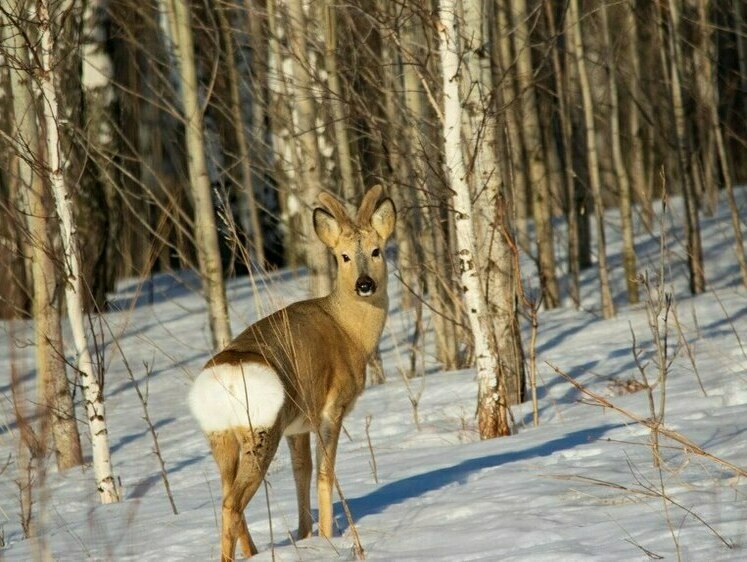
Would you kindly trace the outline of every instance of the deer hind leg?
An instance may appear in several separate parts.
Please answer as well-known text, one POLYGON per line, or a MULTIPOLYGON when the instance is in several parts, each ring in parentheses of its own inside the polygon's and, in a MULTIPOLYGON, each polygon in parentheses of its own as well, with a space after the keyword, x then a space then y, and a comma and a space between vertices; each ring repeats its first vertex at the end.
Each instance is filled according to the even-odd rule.
MULTIPOLYGON (((240 442, 232 430, 218 432, 209 433, 208 438, 212 453, 218 465, 221 479, 222 499, 229 495, 234 482, 238 468, 240 455, 240 442)), ((245 557, 249 557, 258 552, 248 532, 245 517, 242 511, 238 538, 242 553, 245 557)))
POLYGON ((331 537, 333 524, 333 508, 332 497, 335 484, 335 473, 334 468, 339 436, 342 425, 342 412, 329 416, 325 415, 317 434, 317 494, 319 509, 319 535, 325 537, 331 537))
POLYGON ((312 470, 310 439, 309 433, 288 436, 287 440, 290 451, 294 477, 296 486, 298 509, 298 528, 297 539, 303 539, 311 536, 312 530, 312 522, 310 500, 310 490, 312 470))
POLYGON ((223 499, 222 512, 222 531, 221 546, 223 562, 229 562, 234 560, 235 548, 237 539, 242 539, 242 548, 249 546, 249 555, 256 553, 256 548, 248 532, 244 516, 244 511, 248 503, 255 494, 261 483, 279 444, 281 432, 277 423, 274 427, 254 429, 246 428, 235 428, 235 437, 240 446, 240 456, 235 477, 230 489, 223 499))

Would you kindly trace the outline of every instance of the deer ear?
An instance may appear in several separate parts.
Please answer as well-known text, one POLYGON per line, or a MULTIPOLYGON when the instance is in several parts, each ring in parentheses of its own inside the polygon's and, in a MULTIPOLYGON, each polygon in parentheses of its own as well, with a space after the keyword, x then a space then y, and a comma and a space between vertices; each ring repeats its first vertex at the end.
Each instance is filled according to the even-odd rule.
POLYGON ((376 232, 382 239, 387 240, 393 233, 396 221, 396 210, 393 201, 389 198, 384 198, 377 206, 371 216, 371 225, 376 232))
POLYGON ((313 223, 315 231, 320 240, 329 248, 334 247, 339 239, 341 232, 341 228, 338 222, 332 214, 321 208, 315 208, 313 214, 313 223))

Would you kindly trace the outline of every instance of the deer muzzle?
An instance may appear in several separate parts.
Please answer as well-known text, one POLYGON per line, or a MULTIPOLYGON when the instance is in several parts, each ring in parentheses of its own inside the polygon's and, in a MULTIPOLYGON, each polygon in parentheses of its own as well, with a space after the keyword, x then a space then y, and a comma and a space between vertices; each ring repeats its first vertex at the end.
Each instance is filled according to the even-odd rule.
POLYGON ((355 289, 357 294, 362 297, 368 297, 374 294, 376 290, 376 283, 370 276, 366 275, 361 275, 356 282, 355 289))

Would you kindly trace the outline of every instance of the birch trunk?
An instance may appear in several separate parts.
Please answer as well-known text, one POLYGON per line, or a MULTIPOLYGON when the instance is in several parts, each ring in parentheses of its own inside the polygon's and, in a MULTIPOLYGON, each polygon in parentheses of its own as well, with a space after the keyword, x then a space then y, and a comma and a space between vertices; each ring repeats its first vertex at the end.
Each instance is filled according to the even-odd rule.
MULTIPOLYGON (((251 50, 251 77, 250 90, 252 102, 252 147, 255 157, 255 164, 252 169, 253 175, 253 189, 256 197, 260 194, 265 195, 261 198, 263 205, 270 203, 268 193, 268 182, 266 178, 271 175, 272 157, 272 149, 267 139, 269 137, 266 123, 269 115, 269 90, 268 69, 270 64, 269 49, 268 17, 267 4, 264 0, 245 0, 247 19, 248 17, 249 42, 251 50)), ((276 210, 279 203, 274 200, 270 202, 276 210)), ((268 249, 272 248, 275 244, 268 244, 268 249)), ((276 231, 273 241, 277 239, 278 235, 276 231)))
POLYGON ((634 304, 639 303, 636 257, 634 239, 632 213, 632 199, 631 186, 622 151, 619 112, 619 101, 617 85, 616 65, 611 46, 608 17, 606 3, 602 2, 600 6, 600 11, 604 52, 606 53, 609 97, 610 142, 615 175, 619 189, 619 208, 621 220, 623 266, 629 303, 634 304))
POLYGON ((505 389, 506 395, 501 397, 508 405, 523 402, 525 387, 524 360, 518 319, 515 256, 517 249, 510 220, 509 208, 501 184, 503 176, 498 158, 496 114, 493 90, 490 51, 484 48, 490 41, 488 22, 493 20, 491 8, 477 0, 464 0, 464 28, 461 34, 466 65, 460 76, 464 93, 462 100, 472 136, 466 138, 468 154, 473 155, 473 167, 468 172, 472 193, 476 194, 474 221, 479 223, 484 236, 479 239, 479 255, 480 273, 484 282, 488 313, 492 320, 492 329, 495 339, 495 352, 498 360, 497 387, 505 389))
POLYGON ((65 118, 79 124, 85 137, 84 146, 72 136, 63 137, 63 148, 66 140, 71 145, 71 153, 79 163, 80 170, 74 164, 68 172, 67 182, 76 181, 82 193, 77 202, 79 211, 87 216, 86 226, 80 225, 79 237, 82 254, 84 278, 88 284, 94 307, 104 308, 108 291, 114 290, 118 263, 116 242, 122 230, 122 219, 117 204, 119 197, 117 191, 120 185, 115 159, 121 153, 115 128, 117 98, 112 81, 114 64, 106 50, 108 0, 91 0, 84 3, 80 30, 68 31, 66 41, 72 45, 80 40, 80 85, 62 84, 60 104, 65 118), (76 94, 65 96, 65 90, 77 91, 80 87, 82 103, 76 94))
POLYGON ((531 55, 531 45, 527 22, 528 17, 526 0, 509 0, 511 7, 511 19, 514 30, 513 38, 516 60, 517 83, 521 110, 522 137, 525 149, 528 169, 528 179, 532 194, 532 205, 538 254, 537 261, 544 306, 549 309, 559 306, 560 302, 559 290, 555 268, 556 264, 553 237, 551 206, 551 191, 549 183, 549 170, 546 164, 539 118, 539 109, 535 91, 534 76, 531 55))
MULTIPOLYGON (((709 2, 705 0, 698 0, 699 24, 703 34, 700 47, 704 52, 702 56, 702 66, 709 82, 701 84, 702 94, 705 98, 708 122, 715 145, 716 152, 724 183, 724 189, 729 207, 735 242, 735 256, 738 264, 743 285, 747 288, 747 261, 742 232, 742 221, 734 193, 733 180, 718 113, 719 99, 718 86, 711 61, 715 56, 714 49, 712 45, 712 28, 708 18, 708 8, 709 2)), ((706 81, 701 75, 701 81, 706 81)))
POLYGON ((412 180, 417 205, 423 217, 423 221, 432 226, 424 230, 420 239, 423 257, 423 280, 428 292, 429 303, 434 312, 433 321, 436 338, 436 354, 438 360, 447 371, 459 366, 459 345, 455 323, 456 312, 451 304, 448 288, 451 284, 452 263, 447 254, 447 242, 439 210, 430 186, 428 171, 424 164, 430 158, 427 153, 428 137, 425 127, 428 116, 423 100, 423 86, 417 71, 425 40, 416 20, 413 16, 404 26, 402 52, 405 113, 409 164, 412 168, 412 180))
POLYGON ((110 503, 120 501, 111 463, 105 412, 103 392, 90 354, 85 330, 83 292, 81 273, 80 254, 73 213, 72 195, 64 180, 58 125, 58 102, 54 84, 56 72, 52 59, 54 49, 50 17, 47 0, 38 0, 37 5, 40 34, 41 66, 38 81, 43 96, 42 109, 46 128, 47 178, 52 189, 60 222, 61 235, 64 251, 65 291, 68 315, 76 351, 77 362, 91 436, 93 464, 96 483, 102 503, 110 503))
POLYGON ((687 128, 683 98, 680 71, 682 67, 679 46, 679 8, 676 0, 668 0, 669 11, 667 19, 669 25, 668 42, 670 90, 675 127, 675 136, 677 152, 677 161, 685 208, 685 227, 687 242, 686 250, 688 258, 688 266, 690 277, 690 289, 693 294, 701 294, 705 289, 705 279, 703 265, 703 258, 696 196, 690 172, 690 154, 687 137, 687 128))
POLYGON ((742 98, 743 108, 747 108, 747 26, 745 26, 744 11, 743 0, 733 0, 734 8, 734 14, 736 31, 735 36, 737 51, 739 73, 740 89, 742 98))
MULTIPOLYGON (((385 102, 385 114, 383 142, 388 148, 389 164, 394 176, 394 182, 397 187, 391 191, 396 207, 401 210, 408 209, 412 212, 401 213, 396 225, 397 253, 398 267, 404 286, 401 296, 403 309, 409 310, 417 309, 416 314, 418 318, 422 316, 423 299, 421 279, 422 259, 422 244, 420 244, 419 210, 415 203, 415 195, 411 186, 413 175, 406 134, 408 128, 403 109, 402 86, 399 70, 401 63, 394 42, 383 42, 382 47, 382 68, 385 102)), ((380 0, 378 9, 391 16, 392 5, 386 0, 380 0)))
POLYGON ((353 162, 350 150, 350 143, 347 130, 347 121, 342 100, 342 89, 337 64, 337 28, 336 3, 331 0, 325 0, 323 8, 325 19, 325 52, 324 57, 327 76, 327 81, 330 98, 330 106, 332 114, 336 149, 342 187, 342 193, 345 200, 350 204, 355 200, 357 195, 353 170, 353 162))
POLYGON ((709 21, 710 0, 697 0, 697 26, 696 41, 692 52, 693 72, 697 104, 700 108, 697 113, 698 133, 701 149, 697 151, 700 159, 704 201, 707 214, 711 217, 715 214, 718 201, 717 175, 718 158, 713 123, 713 116, 717 109, 714 105, 716 83, 713 70, 713 62, 716 58, 715 50, 712 45, 712 27, 709 21))
POLYGON ((511 167, 510 171, 513 211, 519 244, 528 252, 530 247, 528 227, 528 206, 527 195, 529 191, 527 183, 526 165, 524 157, 524 149, 520 131, 521 114, 514 77, 514 63, 510 32, 511 28, 505 1, 497 1, 496 12, 496 18, 498 25, 498 40, 496 41, 501 78, 500 83, 505 109, 505 129, 506 141, 511 167))
POLYGON ((231 341, 231 333, 218 239, 205 153, 203 114, 199 102, 190 10, 186 0, 161 0, 164 4, 164 10, 168 15, 173 43, 177 52, 182 94, 189 178, 194 204, 195 240, 204 293, 206 297, 213 349, 221 349, 231 341))
MULTIPOLYGON (((294 270, 299 267, 300 249, 300 227, 296 228, 299 205, 295 204, 299 197, 291 139, 293 135, 291 109, 293 103, 287 81, 286 70, 286 61, 280 44, 281 36, 286 35, 284 29, 278 20, 276 0, 266 0, 267 16, 267 49, 268 53, 267 92, 267 115, 269 119, 270 135, 276 182, 278 187, 281 218, 285 232, 284 241, 285 257, 288 266, 294 270)), ((263 76, 261 72, 254 73, 257 81, 263 76)), ((254 45, 258 38, 253 37, 254 45)))
MULTIPOLYGON (((558 109, 561 130, 562 154, 564 172, 566 200, 566 214, 568 226, 568 245, 569 297, 576 307, 580 307, 580 246, 579 241, 580 215, 576 200, 577 196, 576 192, 574 162, 572 144, 572 122, 568 98, 570 94, 570 81, 568 68, 563 68, 557 39, 552 47, 552 61, 556 84, 558 109)), ((557 37, 557 28, 555 20, 554 7, 550 0, 543 0, 550 37, 557 37)))
POLYGON ((62 470, 83 464, 83 460, 74 407, 66 375, 60 313, 55 301, 57 278, 53 259, 54 245, 48 225, 50 213, 47 205, 43 178, 34 169, 32 163, 39 161, 41 154, 32 94, 28 86, 28 77, 23 74, 29 67, 27 48, 21 34, 16 32, 13 36, 12 45, 16 63, 11 73, 11 86, 18 152, 18 176, 26 214, 30 249, 32 253, 33 313, 35 334, 38 399, 44 419, 52 434, 57 467, 62 470))
POLYGON ((641 106, 644 102, 642 89, 640 85, 641 81, 640 61, 638 51, 638 45, 640 41, 636 17, 634 0, 622 2, 622 8, 624 12, 624 24, 629 33, 626 43, 626 56, 630 67, 628 85, 629 90, 628 117, 631 151, 632 186, 640 204, 643 223, 647 230, 651 231, 653 224, 653 195, 650 188, 650 181, 646 172, 644 152, 645 141, 644 136, 644 123, 641 118, 641 106))
POLYGON ((570 40, 576 65, 581 92, 584 116, 586 145, 591 189, 594 200, 594 209, 597 238, 598 266, 603 318, 612 318, 615 314, 615 310, 609 283, 604 222, 604 211, 596 139, 593 102, 589 80, 587 72, 581 33, 581 21, 579 11, 578 0, 569 0, 569 18, 572 31, 570 40))
POLYGON ((291 85, 295 102, 296 121, 294 138, 298 144, 294 147, 296 175, 302 187, 300 197, 304 207, 301 219, 302 233, 306 250, 306 259, 310 274, 312 295, 319 296, 327 294, 331 288, 328 257, 324 248, 314 235, 310 209, 316 204, 316 199, 322 188, 321 171, 322 162, 319 150, 316 128, 316 110, 313 95, 312 78, 309 71, 308 49, 306 37, 306 19, 303 6, 303 0, 289 0, 289 9, 288 42, 292 57, 293 79, 291 85))
POLYGON ((715 131, 716 142, 723 176, 724 178, 726 195, 730 211, 731 220, 735 239, 735 254, 739 267, 743 286, 747 287, 747 256, 745 253, 745 248, 742 231, 742 225, 745 221, 740 216, 740 210, 734 194, 734 187, 724 141, 720 125, 717 124, 715 131))
POLYGON ((467 172, 461 143, 462 105, 459 94, 461 78, 460 69, 461 52, 458 43, 459 31, 457 13, 457 0, 444 0, 440 6, 438 27, 439 39, 439 54, 442 66, 444 106, 443 115, 443 134, 446 175, 452 192, 451 204, 455 215, 456 248, 460 267, 461 291, 473 335, 478 383, 478 421, 481 439, 510 434, 507 405, 502 398, 506 391, 500 387, 499 364, 491 337, 492 330, 482 284, 480 280, 475 244, 473 208, 466 176, 467 172))

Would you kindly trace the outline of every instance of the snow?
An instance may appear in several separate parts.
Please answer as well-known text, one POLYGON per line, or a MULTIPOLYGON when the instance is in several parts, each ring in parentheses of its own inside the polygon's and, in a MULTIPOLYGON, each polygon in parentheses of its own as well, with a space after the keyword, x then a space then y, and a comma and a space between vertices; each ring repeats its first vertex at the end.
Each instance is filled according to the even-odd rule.
MULTIPOLYGON (((517 431, 510 437, 480 442, 474 422, 476 383, 473 370, 442 372, 435 360, 432 337, 418 347, 418 364, 426 375, 404 382, 399 373, 409 368, 413 313, 400 309, 400 287, 393 273, 391 281, 391 311, 381 346, 388 383, 367 388, 345 423, 337 464, 338 477, 368 560, 551 560, 641 560, 660 557, 694 561, 747 560, 747 483, 730 469, 662 439, 663 469, 653 467, 648 429, 608 409, 584 403, 580 392, 554 371, 553 366, 615 404, 645 418, 649 415, 646 392, 624 392, 625 382, 639 378, 632 354, 632 331, 647 362, 653 357, 645 306, 625 306, 617 216, 609 212, 609 248, 618 316, 608 321, 600 319, 596 275, 592 269, 582 275, 582 309, 541 310, 537 351, 539 374, 539 427, 533 427, 530 402, 513 408, 517 431), (419 397, 416 423, 410 396, 419 397)), ((120 310, 105 315, 96 326, 106 366, 106 398, 113 463, 122 485, 124 502, 100 506, 90 466, 58 474, 50 462, 45 479, 36 485, 34 513, 41 526, 41 538, 25 540, 20 527, 15 459, 18 431, 11 402, 10 371, 14 364, 30 401, 34 391, 32 333, 28 322, 6 322, 0 336, 0 535, 4 542, 0 558, 24 561, 47 554, 55 560, 214 560, 219 558, 220 482, 206 441, 189 413, 186 394, 209 354, 210 341, 205 311, 194 275, 184 274, 123 283, 115 298, 120 310), (146 396, 179 514, 171 513, 150 434, 128 368, 146 396)), ((697 297, 687 295, 682 230, 670 227, 667 278, 673 287, 678 318, 694 357, 695 369, 672 326, 670 348, 677 351, 667 384, 666 426, 685 435, 713 455, 747 469, 747 291, 739 284, 727 208, 721 208, 715 217, 702 220, 709 292, 697 297)), ((295 542, 296 513, 295 492, 287 447, 281 446, 266 481, 246 510, 249 527, 260 550, 256 560, 354 560, 352 536, 338 496, 334 507, 338 534, 330 540, 315 538, 295 542)), ((304 296, 305 277, 285 271, 254 279, 235 279, 229 285, 234 334, 257 317, 304 296)), ((641 268, 654 274, 658 266, 658 235, 639 228, 636 238, 641 268)), ((523 271, 527 287, 537 286, 528 260, 523 271)), ((681 224, 681 208, 673 201, 672 224, 681 224)), ((90 441, 81 422, 84 446, 90 454, 90 441)), ((744 214, 747 189, 738 193, 744 214)))

